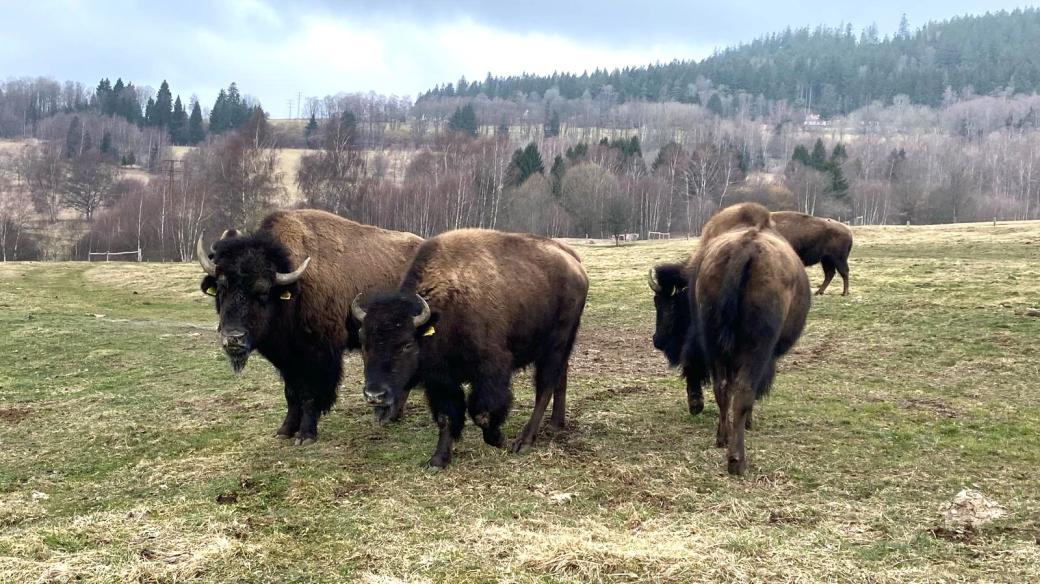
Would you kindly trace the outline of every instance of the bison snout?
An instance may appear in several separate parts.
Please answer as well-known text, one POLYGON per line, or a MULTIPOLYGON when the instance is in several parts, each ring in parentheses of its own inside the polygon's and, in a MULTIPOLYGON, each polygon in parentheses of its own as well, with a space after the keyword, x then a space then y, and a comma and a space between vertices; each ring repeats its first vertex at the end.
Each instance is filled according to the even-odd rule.
POLYGON ((246 335, 246 331, 226 331, 222 333, 221 338, 222 346, 227 350, 239 350, 247 348, 246 335))
POLYGON ((389 388, 387 386, 383 385, 372 386, 366 385, 363 391, 364 396, 368 404, 375 406, 386 406, 390 405, 391 395, 389 388))

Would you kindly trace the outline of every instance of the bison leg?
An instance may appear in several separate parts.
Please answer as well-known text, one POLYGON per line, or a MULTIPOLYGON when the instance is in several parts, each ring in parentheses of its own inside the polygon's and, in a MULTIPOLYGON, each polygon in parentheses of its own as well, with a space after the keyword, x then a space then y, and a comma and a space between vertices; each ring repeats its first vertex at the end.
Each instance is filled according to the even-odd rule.
POLYGON ((494 379, 483 378, 474 385, 468 400, 468 411, 473 422, 482 429, 484 442, 489 445, 500 448, 506 444, 500 428, 507 416, 512 402, 512 397, 509 387, 509 373, 504 375, 499 375, 494 379))
POLYGON ((294 445, 300 446, 310 444, 317 440, 317 426, 320 416, 331 408, 336 399, 336 392, 341 376, 341 359, 336 357, 320 363, 309 363, 292 377, 286 377, 287 387, 291 386, 295 404, 290 404, 290 410, 295 406, 299 413, 298 429, 294 445))
POLYGON ((746 383, 733 384, 729 399, 729 437, 727 451, 728 473, 740 476, 746 472, 747 465, 745 447, 745 431, 746 419, 752 410, 754 402, 754 393, 746 383))
POLYGON ((559 431, 565 429, 567 376, 569 363, 565 363, 559 380, 554 390, 552 402, 552 410, 550 420, 550 427, 555 431, 559 431))
POLYGON ((686 389, 688 401, 688 408, 691 415, 698 415, 703 411, 704 407, 703 391, 700 379, 687 371, 688 367, 684 367, 684 376, 686 383, 686 389))
POLYGON ((276 431, 275 438, 288 439, 294 437, 300 428, 301 410, 299 402, 298 391, 287 377, 283 376, 284 384, 284 393, 287 405, 287 412, 280 427, 276 431))
POLYGON ((535 365, 535 388, 536 394, 534 408, 531 416, 512 446, 512 451, 518 453, 530 446, 534 443, 550 399, 553 395, 562 379, 565 384, 567 359, 559 353, 553 353, 535 365))
POLYGON ((816 295, 823 295, 826 289, 829 285, 835 274, 835 264, 828 258, 826 258, 821 261, 821 265, 824 271, 825 278, 819 289, 817 290, 816 295))
POLYGON ((432 384, 427 384, 426 393, 432 416, 438 426, 439 432, 438 440, 434 453, 427 463, 430 468, 445 468, 451 462, 453 442, 461 436, 465 418, 465 401, 463 392, 460 385, 448 386, 440 386, 432 384))
POLYGON ((727 420, 728 410, 728 399, 725 380, 718 370, 712 377, 713 386, 713 390, 719 411, 719 417, 716 435, 716 447, 723 448, 727 446, 728 440, 727 420))
POLYGON ((843 290, 842 295, 847 296, 849 292, 849 270, 847 260, 843 259, 835 263, 836 267, 843 280, 843 290))

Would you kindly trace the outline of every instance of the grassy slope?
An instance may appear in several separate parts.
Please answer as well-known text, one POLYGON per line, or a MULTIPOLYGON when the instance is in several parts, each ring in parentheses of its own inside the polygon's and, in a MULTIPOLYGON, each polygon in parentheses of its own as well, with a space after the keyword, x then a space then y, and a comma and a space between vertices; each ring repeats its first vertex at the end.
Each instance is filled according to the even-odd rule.
MULTIPOLYGON (((793 354, 784 360, 772 396, 759 407, 749 440, 751 471, 743 480, 726 477, 722 453, 713 447, 714 405, 698 418, 688 416, 681 383, 649 346, 653 312, 644 274, 652 262, 684 256, 688 241, 582 249, 593 285, 585 325, 573 362, 568 434, 543 439, 531 453, 517 456, 487 448, 470 427, 449 471, 431 475, 420 467, 436 438, 418 394, 405 421, 389 429, 374 428, 360 398, 358 358, 350 357, 341 401, 320 427, 321 441, 299 449, 270 437, 284 410, 278 378, 268 363, 256 357, 241 377, 232 377, 216 346, 210 300, 197 292, 197 269, 191 265, 0 264, 0 581, 126 580, 275 581, 591 581, 731 579, 883 581, 930 580, 1036 580, 1040 573, 1040 408, 1037 404, 1040 319, 1021 314, 1040 300, 1040 223, 929 228, 859 229, 852 264, 852 296, 815 299, 805 335, 793 354), (965 539, 936 536, 940 506, 972 484, 1007 507, 1008 517, 965 539)), ((514 436, 531 409, 532 390, 522 375, 507 433, 514 436)))

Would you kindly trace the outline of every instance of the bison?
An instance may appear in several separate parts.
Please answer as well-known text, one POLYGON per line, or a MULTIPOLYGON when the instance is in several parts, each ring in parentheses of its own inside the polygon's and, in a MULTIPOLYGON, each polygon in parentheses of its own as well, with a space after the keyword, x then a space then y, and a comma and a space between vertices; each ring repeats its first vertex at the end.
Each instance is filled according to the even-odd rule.
POLYGON ((295 439, 296 446, 316 441, 318 418, 333 406, 341 377, 343 351, 361 347, 356 329, 348 327, 349 299, 362 292, 392 287, 399 279, 422 239, 412 234, 385 230, 361 224, 318 210, 276 211, 265 218, 257 231, 247 236, 230 229, 212 248, 212 257, 204 250, 201 236, 197 248, 198 259, 205 273, 200 289, 215 298, 222 348, 236 373, 243 369, 251 352, 255 349, 277 368, 283 379, 287 413, 275 436, 295 439))
POLYGON ((397 291, 354 298, 352 316, 360 325, 365 378, 364 396, 373 406, 394 409, 412 387, 422 385, 440 436, 428 466, 445 468, 451 460, 453 441, 460 437, 466 414, 482 429, 484 442, 495 447, 505 446, 500 427, 508 415, 512 400, 510 385, 512 372, 533 363, 536 395, 533 413, 511 448, 516 453, 533 444, 548 403, 553 400, 550 424, 557 429, 564 425, 568 363, 587 297, 588 279, 577 254, 566 245, 538 236, 474 229, 452 231, 429 239, 419 248, 397 291), (467 400, 462 389, 464 382, 472 386, 467 400))
POLYGON ((703 410, 701 386, 711 379, 720 414, 716 435, 716 446, 727 447, 728 472, 743 475, 747 466, 743 432, 749 424, 754 402, 769 391, 775 374, 776 360, 787 352, 799 338, 809 310, 810 289, 804 266, 788 242, 773 229, 768 210, 751 203, 728 208, 709 221, 696 254, 685 264, 658 265, 651 273, 650 284, 654 290, 658 321, 653 343, 676 365, 682 364, 691 414, 703 410))
POLYGON ((823 295, 837 270, 843 280, 843 297, 849 293, 849 282, 848 259, 853 243, 852 233, 848 226, 832 219, 814 217, 800 212, 772 212, 772 218, 775 228, 791 245, 805 266, 810 266, 820 263, 824 271, 825 278, 816 295, 823 295))

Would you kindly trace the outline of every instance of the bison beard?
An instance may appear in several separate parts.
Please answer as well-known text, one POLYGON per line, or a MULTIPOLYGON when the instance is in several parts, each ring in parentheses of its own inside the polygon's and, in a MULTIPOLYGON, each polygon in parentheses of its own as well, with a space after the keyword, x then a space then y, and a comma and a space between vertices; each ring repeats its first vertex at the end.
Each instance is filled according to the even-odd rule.
POLYGON ((657 266, 651 275, 650 283, 658 310, 655 346, 665 351, 674 366, 674 346, 681 337, 684 345, 679 358, 685 376, 691 414, 702 409, 701 386, 711 379, 720 414, 716 437, 716 446, 727 447, 728 471, 732 474, 743 474, 747 466, 743 430, 750 427, 753 403, 769 391, 776 369, 776 360, 790 349, 800 336, 809 308, 809 284, 804 268, 791 246, 771 228, 768 211, 758 205, 746 204, 725 210, 708 222, 697 252, 688 263, 657 266), (686 287, 686 294, 673 294, 680 284, 686 287))
POLYGON ((230 230, 214 245, 212 258, 199 242, 198 259, 206 275, 201 284, 202 291, 215 297, 222 347, 234 372, 239 373, 245 366, 252 351, 256 350, 277 368, 283 380, 287 407, 285 417, 275 436, 296 439, 295 444, 305 444, 316 440, 318 418, 333 406, 341 377, 343 351, 360 346, 355 329, 348 326, 349 299, 360 292, 394 287, 422 239, 413 235, 362 225, 320 210, 277 211, 266 217, 257 232, 246 236, 230 230))
POLYGON ((512 402, 510 383, 513 371, 533 363, 536 395, 533 413, 511 448, 517 453, 533 444, 548 404, 553 401, 551 424, 559 429, 564 423, 567 368, 588 291, 588 279, 575 253, 566 246, 544 238, 482 230, 458 230, 430 239, 420 248, 398 292, 354 299, 352 315, 360 324, 365 365, 365 398, 376 407, 394 408, 413 386, 423 385, 432 416, 440 431, 436 448, 428 463, 432 467, 446 467, 451 459, 453 442, 461 436, 467 410, 488 445, 500 447, 506 443, 501 431, 512 402), (462 388, 466 382, 472 386, 468 398, 462 388))

